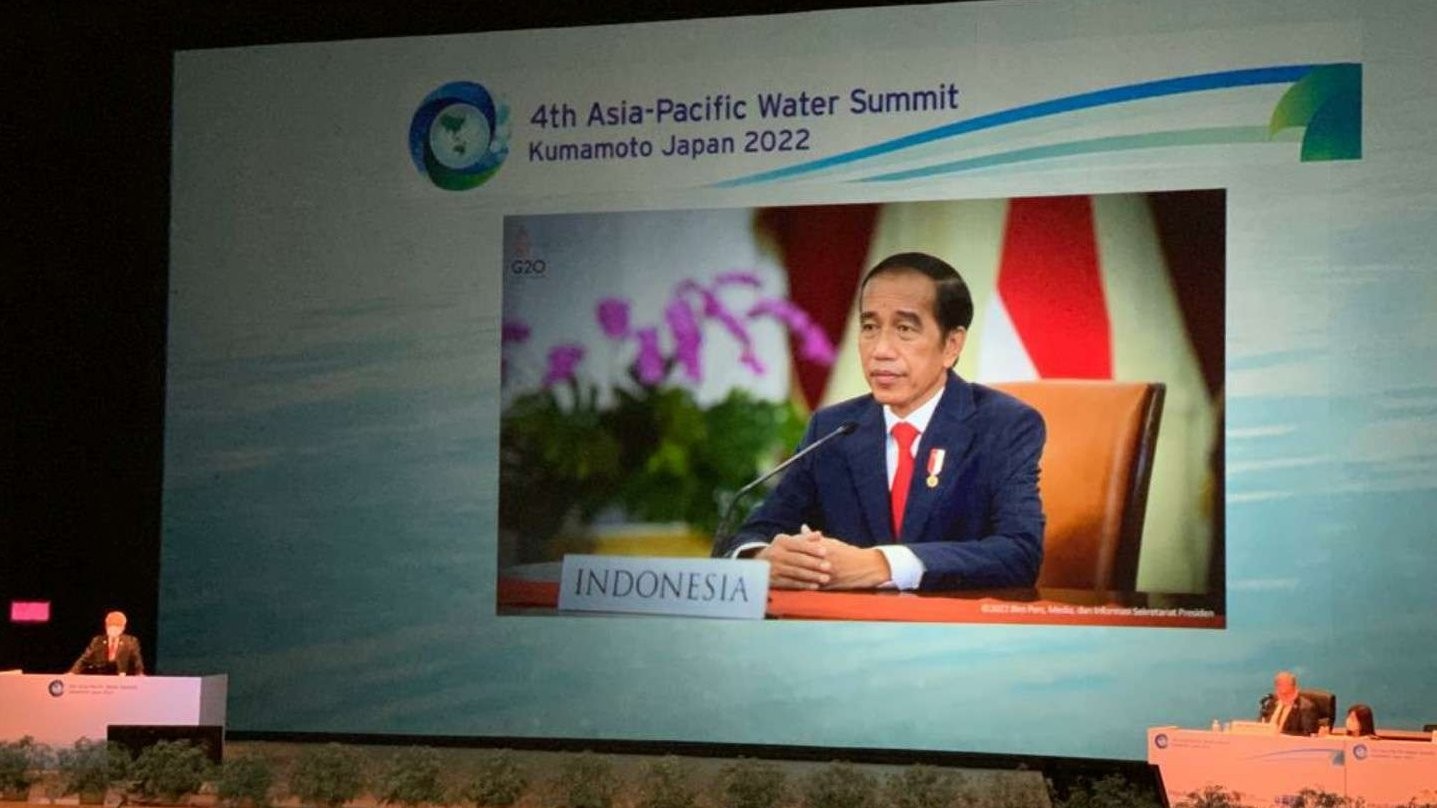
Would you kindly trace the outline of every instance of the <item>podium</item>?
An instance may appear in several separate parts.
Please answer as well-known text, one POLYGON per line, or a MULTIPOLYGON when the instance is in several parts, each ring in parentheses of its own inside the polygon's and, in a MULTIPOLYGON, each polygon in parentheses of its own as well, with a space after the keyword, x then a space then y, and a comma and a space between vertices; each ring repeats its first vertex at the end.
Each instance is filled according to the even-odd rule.
POLYGON ((0 674, 0 739, 11 740, 30 735, 38 742, 57 747, 69 746, 81 737, 104 741, 110 725, 179 726, 224 726, 226 714, 227 675, 193 677, 145 676, 134 677, 34 674, 0 674))

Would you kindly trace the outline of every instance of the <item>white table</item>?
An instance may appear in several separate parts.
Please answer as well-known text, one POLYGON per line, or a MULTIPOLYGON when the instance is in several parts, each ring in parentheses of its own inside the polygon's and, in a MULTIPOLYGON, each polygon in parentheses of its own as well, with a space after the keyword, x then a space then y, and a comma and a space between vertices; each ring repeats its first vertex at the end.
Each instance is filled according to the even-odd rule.
POLYGON ((1170 803, 1176 804, 1192 792, 1214 785, 1239 793, 1246 805, 1280 805, 1308 787, 1364 800, 1369 808, 1393 808, 1407 805, 1410 799, 1437 801, 1437 745, 1431 742, 1356 738, 1341 736, 1313 737, 1224 733, 1165 726, 1148 729, 1148 761, 1160 767, 1170 803))

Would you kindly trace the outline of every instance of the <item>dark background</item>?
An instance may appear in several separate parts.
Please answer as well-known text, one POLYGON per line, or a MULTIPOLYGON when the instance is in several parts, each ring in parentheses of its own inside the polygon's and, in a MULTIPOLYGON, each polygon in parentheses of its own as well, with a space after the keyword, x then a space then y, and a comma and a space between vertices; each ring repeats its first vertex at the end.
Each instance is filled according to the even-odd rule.
POLYGON ((1 336, 4 363, 0 370, 0 571, 0 667, 55 672, 67 668, 111 608, 123 610, 154 663, 163 444, 172 53, 184 49, 663 20, 882 5, 882 0, 771 2, 748 0, 628 0, 619 3, 509 2, 396 2, 392 0, 259 2, 18 0, 0 11, 0 224, 1 336), (51 601, 51 622, 28 626, 9 623, 9 603, 17 598, 51 601))

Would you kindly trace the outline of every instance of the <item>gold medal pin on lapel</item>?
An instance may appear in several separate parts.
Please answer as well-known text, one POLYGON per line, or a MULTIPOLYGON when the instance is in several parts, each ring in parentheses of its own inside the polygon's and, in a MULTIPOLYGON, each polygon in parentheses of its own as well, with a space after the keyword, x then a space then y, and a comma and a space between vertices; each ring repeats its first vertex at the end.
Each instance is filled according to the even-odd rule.
POLYGON ((936 488, 939 482, 939 475, 943 466, 946 453, 944 449, 940 448, 935 448, 930 451, 927 466, 928 475, 925 482, 928 488, 936 488))

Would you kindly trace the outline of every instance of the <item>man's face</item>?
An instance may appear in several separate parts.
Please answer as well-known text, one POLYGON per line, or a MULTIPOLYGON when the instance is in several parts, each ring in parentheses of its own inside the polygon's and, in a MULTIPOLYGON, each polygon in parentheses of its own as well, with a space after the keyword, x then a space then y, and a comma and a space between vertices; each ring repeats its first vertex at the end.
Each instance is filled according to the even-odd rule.
POLYGON ((1289 702, 1297 695, 1298 689, 1296 680, 1291 677, 1279 675, 1274 678, 1274 693, 1278 699, 1284 702, 1289 702))
POLYGON ((865 377, 876 399, 889 407, 900 417, 905 417, 945 384, 947 371, 957 361, 967 332, 959 328, 944 336, 935 316, 937 286, 933 280, 917 272, 899 271, 876 275, 864 288, 860 303, 860 356, 865 377))

